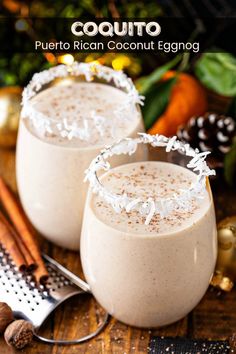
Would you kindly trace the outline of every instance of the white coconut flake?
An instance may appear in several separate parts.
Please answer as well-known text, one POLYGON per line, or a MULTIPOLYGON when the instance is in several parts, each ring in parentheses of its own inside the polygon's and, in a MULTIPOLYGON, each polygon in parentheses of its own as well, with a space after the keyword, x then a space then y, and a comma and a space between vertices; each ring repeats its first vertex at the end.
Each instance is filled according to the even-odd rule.
MULTIPOLYGON (((114 111, 114 114, 118 120, 123 120, 125 110, 130 107, 135 109, 137 104, 143 105, 144 97, 139 95, 131 79, 127 77, 127 75, 121 71, 117 71, 105 66, 92 63, 81 63, 75 62, 71 65, 59 65, 49 69, 33 75, 32 79, 23 92, 22 97, 22 112, 21 114, 23 119, 30 119, 37 132, 42 136, 44 136, 48 133, 70 140, 75 137, 87 141, 89 138, 89 134, 87 124, 85 121, 83 127, 73 124, 69 124, 68 120, 64 118, 62 126, 54 117, 49 117, 35 109, 31 100, 43 87, 57 78, 62 78, 74 76, 83 76, 86 81, 90 82, 96 77, 104 80, 108 83, 113 83, 118 88, 124 90, 127 94, 127 99, 121 103, 119 110, 114 111)), ((95 127, 101 136, 110 123, 108 120, 100 116, 96 118, 96 114, 92 110, 91 115, 96 121, 95 127)), ((114 127, 110 126, 111 135, 115 137, 116 133, 114 127)))
POLYGON ((189 144, 185 144, 177 139, 177 137, 168 138, 162 135, 151 135, 144 133, 138 133, 139 137, 134 139, 128 138, 123 139, 116 143, 103 149, 99 155, 92 161, 89 167, 85 172, 85 181, 89 181, 91 187, 94 193, 98 194, 109 204, 113 207, 116 212, 135 210, 146 217, 145 224, 148 225, 155 214, 159 214, 162 218, 167 216, 174 210, 183 211, 187 211, 191 210, 191 201, 195 199, 202 199, 206 186, 206 176, 215 175, 215 171, 209 168, 206 163, 206 158, 210 152, 199 152, 199 150, 191 148, 189 144), (171 197, 166 198, 162 198, 155 200, 151 198, 145 200, 135 197, 128 197, 125 193, 121 195, 113 193, 105 188, 100 181, 97 174, 98 171, 110 169, 110 164, 105 160, 114 155, 127 154, 131 155, 136 151, 137 147, 140 143, 145 144, 149 144, 155 147, 165 147, 167 152, 178 150, 191 158, 186 167, 197 173, 197 181, 191 185, 189 189, 184 189, 180 191, 179 195, 175 194, 171 197))

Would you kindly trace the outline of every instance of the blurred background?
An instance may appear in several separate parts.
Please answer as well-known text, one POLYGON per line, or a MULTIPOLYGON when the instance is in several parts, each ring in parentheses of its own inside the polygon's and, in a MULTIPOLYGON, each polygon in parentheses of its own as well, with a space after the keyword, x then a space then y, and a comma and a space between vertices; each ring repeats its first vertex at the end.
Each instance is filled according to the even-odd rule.
MULTIPOLYGON (((236 5, 234 0, 200 0, 194 3, 187 0, 174 1, 168 0, 160 0, 138 1, 132 0, 128 2, 123 0, 119 1, 112 0, 106 1, 83 0, 79 1, 75 0, 68 1, 60 0, 55 1, 51 0, 46 1, 40 0, 1 0, 0 5, 0 18, 16 18, 15 22, 13 39, 17 48, 23 46, 25 42, 33 42, 38 36, 29 18, 43 17, 50 18, 60 17, 65 18, 116 18, 129 19, 170 17, 171 18, 185 18, 182 22, 178 22, 178 29, 174 20, 168 23, 168 28, 165 28, 165 32, 170 32, 175 38, 180 40, 184 38, 194 40, 201 40, 201 46, 203 50, 211 50, 215 48, 236 54, 236 50, 232 36, 235 23, 236 5), (219 23, 213 22, 217 18, 219 23), (227 16, 227 21, 223 20, 227 16)), ((174 55, 170 53, 149 53, 127 54, 98 53, 92 54, 76 53, 72 56, 53 55, 52 53, 19 53, 10 52, 0 54, 0 86, 11 85, 25 86, 35 71, 39 71, 57 63, 70 63, 72 59, 89 62, 96 60, 105 65, 109 65, 118 70, 123 69, 133 78, 149 73, 159 65, 169 60, 174 55)), ((7 43, 9 47, 14 48, 14 43, 8 43, 9 33, 9 28, 3 28, 0 33, 0 43, 7 43)), ((195 61, 200 54, 192 55, 190 63, 195 61)), ((56 40, 52 29, 51 40, 56 40)), ((57 32, 60 37, 60 29, 57 28, 57 32)), ((63 38, 63 26, 61 32, 63 38)), ((46 29, 50 34, 50 28, 46 29)), ((45 30, 40 27, 40 31, 45 30)))
POLYGON ((185 0, 174 1, 170 0, 128 1, 115 1, 73 0, 69 2, 60 0, 54 1, 30 0, 2 0, 0 4, 0 42, 3 49, 0 54, 0 147, 10 148, 15 146, 20 110, 21 93, 34 73, 58 64, 70 65, 75 61, 107 65, 116 70, 124 70, 134 81, 141 94, 145 96, 145 105, 142 110, 147 131, 152 134, 178 135, 178 137, 203 151, 208 150, 212 151, 212 166, 219 169, 223 172, 228 183, 232 186, 235 177, 236 163, 235 125, 236 109, 236 51, 234 34, 236 29, 236 5, 234 0, 200 0, 196 3, 185 0), (54 28, 44 25, 44 21, 39 22, 37 30, 32 18, 40 18, 93 19, 97 18, 120 19, 169 19, 164 23, 163 30, 169 39, 173 38, 177 41, 201 41, 201 53, 168 53, 151 51, 136 53, 118 52, 88 53, 22 52, 13 50, 28 43, 32 44, 37 39, 38 31, 45 32, 51 42, 65 37, 63 26, 55 29, 59 38, 55 38, 54 28), (204 116, 204 127, 199 127, 198 119, 204 116), (3 20, 11 19, 11 28, 3 20), (214 113, 216 118, 212 120, 209 112, 214 113), (232 121, 227 120, 228 115, 232 121))

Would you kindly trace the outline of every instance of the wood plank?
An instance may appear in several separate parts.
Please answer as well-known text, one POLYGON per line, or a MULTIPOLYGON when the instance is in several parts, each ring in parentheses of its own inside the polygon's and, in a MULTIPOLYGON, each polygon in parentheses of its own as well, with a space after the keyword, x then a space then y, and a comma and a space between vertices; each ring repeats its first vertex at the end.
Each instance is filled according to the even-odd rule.
POLYGON ((215 340, 220 339, 227 339, 232 333, 236 331, 236 289, 234 289, 228 293, 221 293, 214 289, 210 289, 207 294, 196 308, 193 313, 193 326, 194 330, 193 335, 196 338, 206 338, 215 340))
MULTIPOLYGON (((236 328, 236 314, 235 301, 236 289, 228 294, 222 294, 219 296, 217 292, 209 290, 201 302, 197 307, 188 317, 172 325, 150 331, 132 328, 112 319, 104 331, 96 338, 84 344, 65 347, 47 345, 34 341, 31 346, 21 351, 24 354, 60 354, 87 353, 91 354, 104 353, 113 353, 117 354, 132 353, 142 354, 147 353, 149 341, 151 335, 169 336, 188 336, 196 338, 223 339, 230 335, 236 328)), ((63 305, 58 308, 50 317, 44 325, 40 333, 47 337, 61 338, 65 337, 70 338, 87 334, 90 330, 94 330, 99 320, 102 315, 102 311, 93 298, 87 295, 81 295, 73 298, 63 305)), ((71 252, 52 245, 39 236, 39 240, 43 250, 69 269, 80 276, 82 276, 82 270, 79 255, 75 252, 71 252)), ((214 182, 213 185, 217 210, 217 216, 218 220, 227 215, 236 214, 235 196, 230 189, 225 186, 220 182, 214 182)), ((14 170, 15 160, 15 155, 13 150, 0 150, 0 174, 4 176, 14 190, 16 190, 16 186, 14 170)), ((6 354, 15 353, 17 352, 9 348, 1 336, 0 340, 1 354, 6 354)))
POLYGON ((156 336, 169 336, 173 337, 178 336, 187 336, 188 332, 188 317, 185 317, 185 318, 171 325, 156 329, 151 331, 151 335, 156 336))

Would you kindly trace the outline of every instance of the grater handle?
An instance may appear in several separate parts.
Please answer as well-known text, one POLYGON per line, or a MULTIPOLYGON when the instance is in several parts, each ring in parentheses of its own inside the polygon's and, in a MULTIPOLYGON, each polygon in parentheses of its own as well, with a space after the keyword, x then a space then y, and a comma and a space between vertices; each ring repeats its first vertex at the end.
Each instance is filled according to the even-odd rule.
POLYGON ((37 338, 40 341, 48 344, 67 345, 79 344, 87 341, 90 340, 98 335, 104 328, 107 325, 109 317, 109 314, 106 312, 102 323, 101 323, 95 331, 87 335, 80 338, 75 339, 71 340, 67 340, 61 339, 63 340, 52 339, 46 338, 37 334, 35 331, 34 335, 36 339, 37 338))
POLYGON ((43 258, 50 263, 51 266, 55 268, 60 270, 60 272, 64 275, 74 284, 83 290, 88 293, 92 293, 91 292, 89 285, 84 281, 64 267, 59 263, 47 255, 45 254, 43 254, 43 258))

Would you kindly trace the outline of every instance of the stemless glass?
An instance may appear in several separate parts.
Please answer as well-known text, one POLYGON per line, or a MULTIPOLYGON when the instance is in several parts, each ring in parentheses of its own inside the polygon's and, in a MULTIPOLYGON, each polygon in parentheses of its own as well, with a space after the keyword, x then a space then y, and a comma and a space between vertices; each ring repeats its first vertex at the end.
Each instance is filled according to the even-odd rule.
MULTIPOLYGON (((194 173, 187 168, 168 162, 169 157, 177 162, 173 155, 179 156, 182 166, 184 155, 176 151, 166 154, 162 147, 158 153, 155 148, 154 161, 160 157, 159 161, 137 162, 119 166, 108 171, 99 179, 93 177, 97 175, 92 162, 88 176, 91 186, 88 192, 84 215, 81 239, 81 253, 82 265, 85 276, 97 301, 112 315, 119 320, 127 324, 139 327, 156 327, 170 324, 184 317, 196 306, 206 291, 214 271, 217 252, 217 241, 215 215, 213 201, 207 175, 213 173, 202 161, 207 173, 201 177, 203 182, 207 179, 204 189, 205 196, 199 203, 199 210, 182 217, 182 225, 171 226, 172 214, 161 219, 164 226, 161 232, 146 228, 137 222, 137 216, 132 217, 129 206, 137 204, 140 196, 136 195, 133 201, 126 201, 125 193, 129 194, 135 184, 142 183, 140 191, 148 192, 154 182, 150 169, 155 168, 156 179, 161 169, 168 169, 168 178, 174 178, 176 171, 183 177, 196 177, 194 173), (122 176, 122 172, 125 176, 120 198, 115 196, 110 184, 113 177, 118 184, 122 176), (143 171, 144 175, 138 175, 136 171, 143 171), (101 196, 93 194, 93 190, 99 192, 101 196), (112 205, 117 209, 118 214, 113 210, 112 205), (149 163, 149 171, 144 172, 149 163), (104 185, 107 192, 104 192, 104 185)), ((158 204, 160 212, 172 207, 167 202, 158 204)), ((180 192, 178 202, 181 206, 179 198, 187 203, 188 196, 187 192, 180 192)), ((149 199, 149 206, 146 213, 153 215, 153 200, 149 199)), ((164 145, 173 142, 163 137, 164 145)), ((104 154, 102 158, 97 158, 97 163, 103 162, 104 154)), ((196 189, 194 195, 200 194, 200 190, 196 189)), ((154 139, 153 146, 155 147, 155 138, 150 137, 147 139, 154 139)), ((158 187, 166 188, 162 182, 158 187)), ((143 220, 142 212, 138 217, 143 220)), ((155 218, 152 225, 155 227, 155 218)), ((189 157, 185 160, 189 162, 189 157)))
MULTIPOLYGON (((35 75, 24 91, 23 98, 23 108, 18 135, 16 160, 17 182, 20 197, 24 210, 35 228, 49 240, 60 246, 74 250, 79 250, 80 236, 83 212, 87 189, 83 182, 84 178, 84 172, 91 161, 105 144, 113 142, 118 138, 123 138, 122 128, 117 129, 118 121, 126 127, 124 134, 131 138, 138 131, 143 131, 143 123, 139 104, 141 100, 132 82, 125 74, 100 65, 80 63, 75 63, 71 66, 60 65, 35 75), (73 105, 77 103, 70 97, 72 112, 68 112, 68 106, 62 107, 60 118, 54 117, 53 104, 59 104, 54 90, 59 87, 70 87, 81 82, 89 84, 92 90, 95 84, 103 84, 109 87, 109 99, 110 105, 106 114, 106 119, 99 113, 103 108, 103 102, 100 98, 101 86, 98 87, 97 98, 97 107, 93 107, 87 97, 91 110, 89 120, 86 115, 83 120, 84 125, 80 128, 75 111, 73 114, 73 105), (113 110, 114 88, 125 94, 125 100, 120 102, 117 112, 113 110), (86 134, 90 133, 89 129, 94 129, 102 136, 97 144, 92 136, 88 138, 86 134), (45 92, 43 100, 48 100, 43 108, 43 112, 35 106, 35 103, 43 105, 37 97, 45 92), (114 134, 110 130, 110 136, 102 137, 103 131, 112 121, 114 134), (133 114, 125 117, 125 110, 132 109, 133 114), (126 118, 126 124, 121 120, 126 118), (89 122, 91 128, 87 127, 89 122), (64 116, 68 118, 67 122, 64 116)), ((124 163, 128 157, 118 155, 115 164, 124 163)), ((81 94, 80 100, 87 99, 81 94)))

